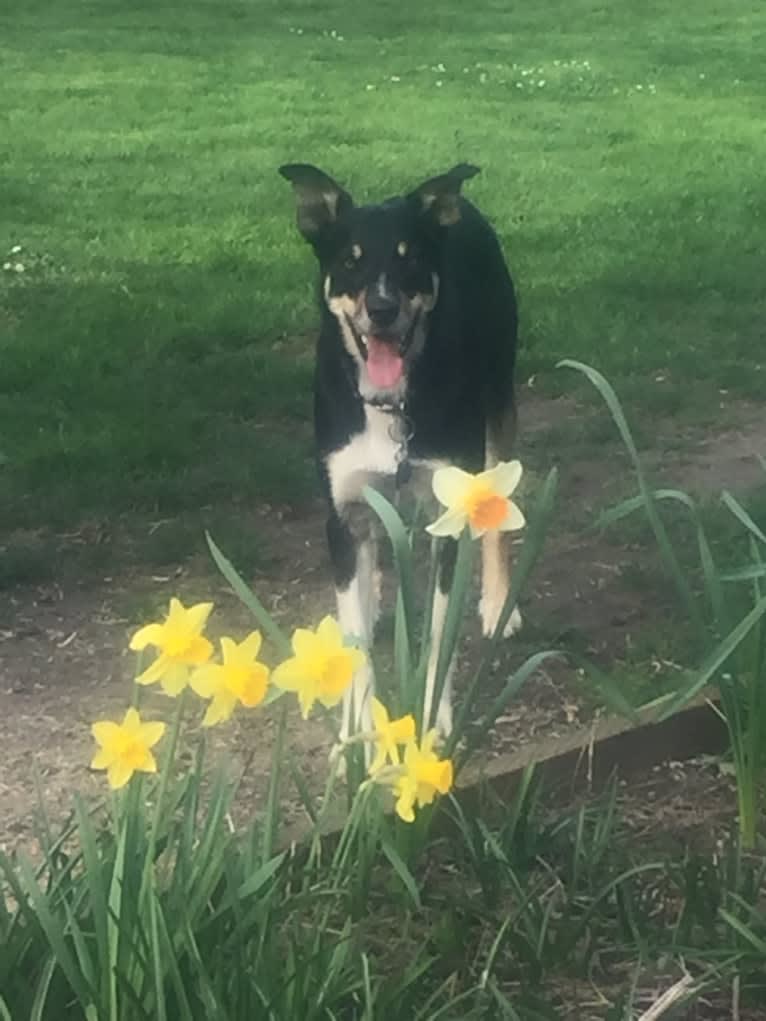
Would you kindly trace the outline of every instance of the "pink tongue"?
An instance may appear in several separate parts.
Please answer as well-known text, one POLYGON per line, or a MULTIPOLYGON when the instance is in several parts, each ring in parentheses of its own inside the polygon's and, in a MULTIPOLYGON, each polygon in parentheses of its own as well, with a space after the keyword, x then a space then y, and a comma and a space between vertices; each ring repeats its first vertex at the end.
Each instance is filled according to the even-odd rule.
POLYGON ((402 377, 403 369, 403 359, 397 352, 394 346, 369 335, 367 353, 367 368, 370 379, 374 386, 381 388, 390 388, 396 385, 402 377))

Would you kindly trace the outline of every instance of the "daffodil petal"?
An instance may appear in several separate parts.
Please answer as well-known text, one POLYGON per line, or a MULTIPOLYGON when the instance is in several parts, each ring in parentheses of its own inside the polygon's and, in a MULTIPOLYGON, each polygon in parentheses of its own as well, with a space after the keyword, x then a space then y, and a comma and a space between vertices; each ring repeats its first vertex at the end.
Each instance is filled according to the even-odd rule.
POLYGON ((134 707, 130 707, 126 712, 121 726, 124 731, 131 735, 136 735, 140 732, 141 722, 139 713, 134 707))
POLYGON ((245 707, 252 708, 260 704, 263 700, 265 696, 268 684, 268 670, 263 664, 257 663, 251 668, 251 672, 240 695, 240 700, 245 707))
POLYGON ((202 726, 209 727, 228 720, 231 716, 235 708, 236 700, 232 697, 224 695, 220 695, 213 699, 202 721, 202 726))
POLYGON ((202 698, 212 698, 219 689, 221 685, 221 681, 222 667, 217 664, 208 664, 197 668, 192 671, 189 678, 189 683, 193 691, 202 698))
POLYGON ((188 667, 182 664, 170 664, 163 673, 160 683, 163 690, 166 694, 172 697, 176 697, 186 686, 188 682, 190 672, 188 667))
POLYGON ((125 786, 132 776, 134 771, 133 767, 127 764, 122 760, 116 760, 108 767, 107 774, 108 783, 112 789, 119 789, 125 786))
POLYGON ((136 632, 132 637, 129 644, 129 648, 134 651, 141 651, 148 645, 159 645, 163 636, 164 630, 162 625, 157 623, 153 623, 143 627, 136 632))
POLYGON ((223 662, 226 666, 234 661, 238 648, 237 644, 231 637, 221 637, 220 643, 223 662))
POLYGON ((467 516, 465 512, 461 510, 447 510, 434 522, 426 527, 426 531, 430 534, 436 537, 442 537, 451 536, 457 538, 463 530, 467 520, 467 516))
POLYGON ((410 823, 415 820, 414 806, 417 794, 415 787, 405 780, 400 783, 399 788, 400 792, 396 804, 395 809, 400 818, 404 821, 410 823))
POLYGON ((110 721, 101 721, 91 724, 91 732, 98 744, 103 746, 109 744, 117 738, 121 732, 120 724, 110 721))
POLYGON ((172 620, 175 621, 185 616, 187 611, 181 602, 177 597, 171 597, 169 604, 168 620, 172 620))
POLYGON ((89 768, 100 770, 109 768, 116 760, 119 755, 113 748, 101 748, 94 755, 89 768))
POLYGON ((432 489, 438 501, 447 507, 452 507, 456 504, 461 502, 466 490, 473 480, 473 476, 459 468, 451 466, 438 469, 434 472, 432 479, 432 489))
POLYGON ((389 715, 384 705, 374 696, 371 701, 371 712, 373 724, 376 730, 381 730, 389 723, 389 715))
POLYGON ((416 733, 415 721, 413 715, 408 715, 391 722, 388 729, 389 734, 393 743, 404 745, 414 740, 416 733))
POLYGON ((340 627, 338 623, 333 617, 328 615, 323 618, 317 629, 317 636, 323 641, 333 645, 341 645, 343 641, 343 635, 340 627))
POLYGON ((160 741, 166 730, 166 723, 159 721, 152 721, 150 722, 141 723, 138 737, 147 748, 151 748, 160 741))
POLYGON ((213 645, 208 639, 201 635, 197 635, 192 638, 186 651, 183 657, 184 662, 188 664, 199 665, 203 664, 209 660, 213 653, 213 645))
POLYGON ((160 654, 148 668, 136 677, 136 683, 140 685, 149 685, 159 680, 168 668, 171 661, 164 654, 160 654))
POLYGON ((311 630, 299 628, 294 631, 292 638, 292 646, 297 658, 300 657, 313 655, 316 645, 316 636, 311 630))
POLYGON ((314 693, 309 693, 304 687, 298 691, 298 698, 303 720, 307 719, 313 706, 315 699, 314 693))
POLYGON ((498 526, 500 531, 515 531, 524 528, 526 523, 524 515, 520 509, 513 501, 509 500, 506 515, 502 523, 498 526))
POLYGON ((140 762, 135 768, 141 772, 156 773, 157 771, 157 765, 155 756, 146 748, 140 762))
POLYGON ((201 632, 204 627, 213 608, 213 602, 205 602, 194 605, 186 611, 186 619, 189 629, 196 632, 201 632))
POLYGON ((345 687, 343 691, 324 691, 317 695, 315 699, 327 708, 331 708, 339 704, 342 699, 345 692, 345 687))
POLYGON ((352 673, 354 673, 364 665, 367 659, 365 652, 359 648, 350 646, 346 648, 348 655, 352 673))
POLYGON ((257 631, 253 631, 238 645, 238 654, 242 656, 245 661, 249 662, 257 658, 262 642, 261 634, 257 631))
POLYGON ((480 474, 479 478, 488 484, 494 492, 501 496, 506 497, 510 496, 518 485, 522 476, 522 465, 517 459, 509 462, 500 462, 494 467, 480 474))
POLYGON ((272 677, 273 683, 284 690, 289 691, 295 691, 304 683, 305 677, 305 670, 299 658, 293 657, 278 665, 273 672, 272 677))

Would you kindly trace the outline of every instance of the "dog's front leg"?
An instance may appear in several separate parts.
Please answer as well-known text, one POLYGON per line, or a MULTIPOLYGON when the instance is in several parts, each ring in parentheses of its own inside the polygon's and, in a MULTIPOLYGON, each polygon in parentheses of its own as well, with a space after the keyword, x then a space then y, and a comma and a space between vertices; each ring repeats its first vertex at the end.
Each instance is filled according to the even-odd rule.
MULTIPOLYGON (((452 539, 445 539, 441 548, 437 584, 434 597, 431 621, 430 651, 427 669, 423 721, 424 732, 430 729, 435 691, 437 667, 450 591, 452 584, 458 543, 452 539)), ((436 727, 442 737, 448 737, 452 729, 452 678, 454 670, 454 655, 447 668, 443 686, 436 714, 436 727)))
MULTIPOLYGON (((358 543, 347 521, 333 507, 327 520, 327 537, 335 584, 340 627, 345 637, 355 640, 368 654, 371 647, 377 606, 377 585, 374 541, 369 537, 358 543)), ((341 740, 345 740, 355 733, 372 730, 371 699, 374 693, 374 675, 368 658, 365 664, 356 672, 352 684, 344 695, 341 731, 341 740)))

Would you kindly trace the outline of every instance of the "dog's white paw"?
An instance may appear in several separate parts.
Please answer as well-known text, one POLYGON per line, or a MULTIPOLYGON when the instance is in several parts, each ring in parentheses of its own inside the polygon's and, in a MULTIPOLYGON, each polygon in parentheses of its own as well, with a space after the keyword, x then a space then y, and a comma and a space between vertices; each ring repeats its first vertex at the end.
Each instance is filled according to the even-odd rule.
MULTIPOLYGON (((482 598, 479 604, 479 613, 482 624, 482 630, 485 637, 490 637, 494 634, 502 609, 502 604, 482 598)), ((509 638, 520 630, 523 623, 518 607, 514 607, 503 632, 503 638, 509 638)))

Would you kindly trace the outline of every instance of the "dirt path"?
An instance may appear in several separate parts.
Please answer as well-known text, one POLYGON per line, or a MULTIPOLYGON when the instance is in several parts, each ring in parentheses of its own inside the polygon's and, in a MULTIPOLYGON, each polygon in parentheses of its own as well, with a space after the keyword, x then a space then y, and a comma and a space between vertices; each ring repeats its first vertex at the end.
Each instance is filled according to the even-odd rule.
MULTIPOLYGON (((197 558, 159 573, 135 566, 118 574, 89 572, 75 579, 0 591, 0 847, 31 842, 37 772, 48 809, 56 818, 66 813, 75 789, 100 796, 104 781, 86 768, 93 750, 88 724, 96 719, 121 715, 128 702, 134 662, 126 650, 129 633, 159 610, 173 593, 185 600, 213 599, 217 606, 212 632, 243 632, 251 626, 247 614, 206 561, 197 558)), ((624 659, 640 635, 650 636, 668 625, 661 594, 636 585, 629 568, 636 560, 636 549, 611 537, 588 535, 583 528, 594 512, 631 489, 623 453, 609 442, 582 439, 583 411, 566 400, 527 399, 523 417, 532 478, 556 460, 562 469, 558 517, 546 551, 524 599, 525 632, 506 645, 492 682, 495 689, 511 667, 534 649, 572 643, 605 662, 624 659)), ((241 522, 270 554, 267 564, 248 579, 285 625, 314 623, 334 606, 324 559, 323 532, 318 506, 299 514, 264 508, 241 522)), ((679 428, 672 422, 652 423, 658 441, 650 456, 662 480, 708 497, 725 488, 744 490, 761 481, 762 472, 753 455, 766 452, 766 421, 761 408, 728 408, 726 430, 707 434, 679 428)), ((500 721, 492 740, 496 750, 562 730, 587 714, 578 677, 564 665, 538 676, 500 721)), ((239 715, 213 735, 214 752, 229 756, 234 769, 246 769, 241 805, 258 804, 264 794, 274 728, 273 711, 239 715)), ((288 742, 305 775, 322 780, 329 739, 323 725, 290 716, 288 742)), ((460 653, 459 678, 476 659, 482 642, 473 617, 460 653)), ((303 811, 289 800, 285 807, 288 822, 303 811)), ((166 714, 167 703, 152 695, 152 708, 166 714)), ((658 653, 657 674, 664 668, 658 653)))

